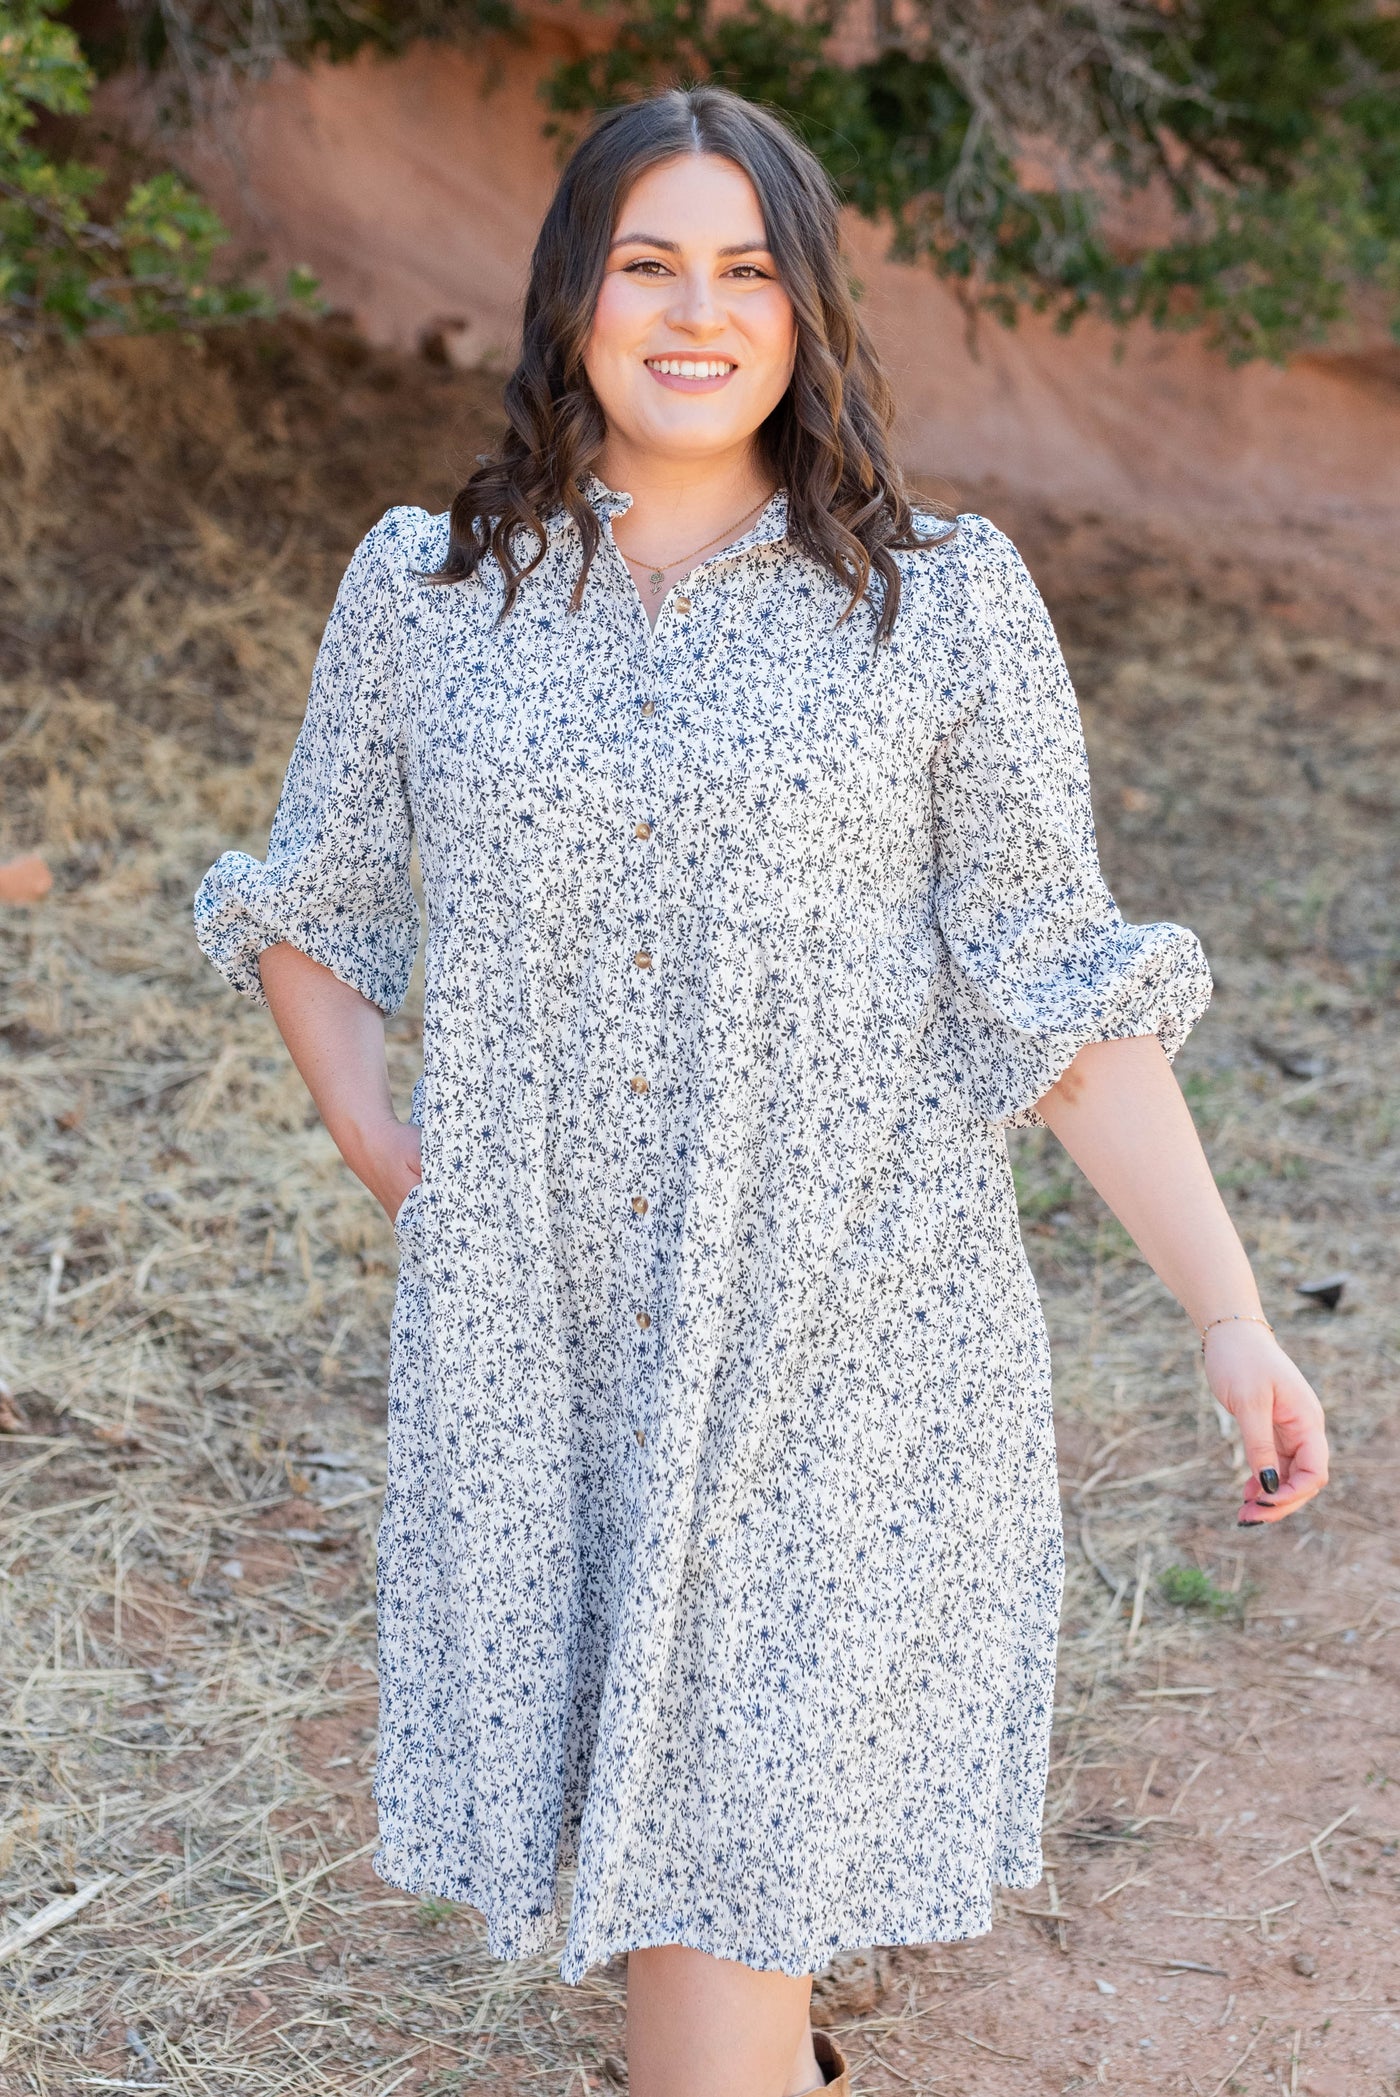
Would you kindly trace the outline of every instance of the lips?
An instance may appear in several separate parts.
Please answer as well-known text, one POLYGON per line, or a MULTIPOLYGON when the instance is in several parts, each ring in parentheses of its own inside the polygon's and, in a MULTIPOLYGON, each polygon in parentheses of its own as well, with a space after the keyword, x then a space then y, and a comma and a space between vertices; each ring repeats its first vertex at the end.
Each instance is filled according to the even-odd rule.
POLYGON ((657 376, 707 381, 727 378, 736 367, 733 360, 720 358, 682 357, 654 357, 645 359, 648 368, 657 376))
POLYGON ((722 357, 684 356, 650 356, 644 359, 646 367, 655 382, 664 389, 684 394, 707 395, 720 391, 730 382, 738 368, 734 360, 722 357))

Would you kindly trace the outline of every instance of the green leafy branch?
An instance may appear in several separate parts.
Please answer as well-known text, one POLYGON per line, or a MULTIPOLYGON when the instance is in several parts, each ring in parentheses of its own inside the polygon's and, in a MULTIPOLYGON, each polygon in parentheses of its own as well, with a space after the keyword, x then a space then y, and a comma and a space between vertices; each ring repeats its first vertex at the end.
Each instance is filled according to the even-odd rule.
POLYGON ((135 183, 109 214, 94 209, 111 182, 100 167, 51 155, 31 137, 42 111, 52 117, 80 117, 88 111, 95 77, 73 32, 51 18, 62 0, 0 0, 0 328, 19 345, 41 336, 126 333, 204 326, 270 313, 287 303, 313 304, 316 284, 303 270, 290 273, 283 295, 215 274, 215 253, 230 237, 218 217, 193 189, 167 170, 135 183))

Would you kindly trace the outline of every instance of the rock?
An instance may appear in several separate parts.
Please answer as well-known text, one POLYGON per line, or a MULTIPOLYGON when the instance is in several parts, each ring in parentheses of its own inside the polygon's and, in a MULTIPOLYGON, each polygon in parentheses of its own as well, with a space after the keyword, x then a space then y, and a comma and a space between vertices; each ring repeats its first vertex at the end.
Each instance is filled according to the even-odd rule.
POLYGON ((41 855, 30 853, 0 864, 0 902, 24 905, 42 900, 53 887, 53 876, 41 855))
POLYGON ((868 2014, 876 2008, 884 1992, 883 1964, 876 1949, 844 1952, 813 1978, 811 2022, 814 2027, 825 2029, 847 2018, 868 2014))
POLYGON ((602 2072, 611 2083, 618 2087, 626 2087, 628 2082, 628 2072, 625 2062, 619 2057, 613 2054, 606 2054, 602 2063, 602 2072))
POLYGON ((1349 1278, 1347 1274, 1337 1274, 1317 1281, 1295 1285, 1296 1293, 1314 1303, 1329 1310, 1335 1310, 1338 1306, 1349 1278))
POLYGON ((1326 1074, 1329 1066, 1325 1058, 1293 1049, 1258 1036, 1250 1036, 1250 1045, 1259 1056, 1272 1063, 1287 1077, 1302 1080, 1310 1080, 1326 1074))
POLYGON ((1290 1963, 1295 1973, 1307 1978, 1313 1978, 1317 1971, 1317 1962, 1315 1956, 1305 1951, 1297 1951, 1292 1956, 1290 1963))
POLYGON ((461 315, 445 315, 427 320, 420 329, 418 337, 419 353, 429 362, 443 367, 467 370, 489 369, 500 362, 499 331, 492 328, 489 320, 461 315))

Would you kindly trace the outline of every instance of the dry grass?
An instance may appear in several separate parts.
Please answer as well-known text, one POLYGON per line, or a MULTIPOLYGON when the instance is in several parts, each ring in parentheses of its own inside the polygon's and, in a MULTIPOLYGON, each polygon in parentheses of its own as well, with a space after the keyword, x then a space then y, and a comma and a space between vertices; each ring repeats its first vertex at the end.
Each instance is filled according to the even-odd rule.
MULTIPOLYGON (((251 333, 198 352, 152 343, 0 368, 0 427, 12 433, 0 505, 0 853, 42 846, 58 877, 49 902, 0 918, 3 1242, 0 1605, 10 1697, 3 1730, 5 1930, 100 1879, 89 1905, 1 1963, 0 2089, 51 2093, 128 2087, 196 2093, 600 2092, 621 2040, 619 1970, 564 1989, 551 1961, 496 1967, 469 1913, 392 1894, 368 1873, 374 1710, 372 1556, 394 1247, 377 1211, 341 1170, 266 1019, 233 999, 193 949, 188 900, 216 850, 263 837, 322 617, 349 546, 388 501, 442 502, 486 425, 478 382, 367 354, 345 335, 291 329, 251 333)), ((1178 913, 1202 930, 1221 991, 1180 1066, 1282 1331, 1328 1398, 1343 1451, 1369 1444, 1386 1417, 1400 1346, 1396 1301, 1397 1004, 1395 659, 1364 634, 1298 633, 1159 578, 1146 600, 1101 560, 1092 603, 1057 593, 1085 700, 1107 865, 1129 914, 1178 913), (1308 1307, 1291 1285, 1334 1267, 1353 1276, 1336 1316, 1308 1307)), ((1095 1786, 1158 1691, 1187 1685, 1250 1612, 1254 1576, 1230 1521, 1230 1457, 1198 1372, 1192 1332, 1044 1138, 1016 1147, 1027 1230, 1057 1340, 1070 1565, 1046 1887, 1006 1906, 1059 1944, 1065 1877, 1109 1825, 1132 1865, 1181 1801, 1109 1817, 1095 1786), (1183 1564, 1209 1576, 1206 1608, 1173 1607, 1161 1575, 1183 1564)), ((989 1961, 982 1948, 900 1964, 883 2011, 849 2032, 867 2093, 910 2086, 890 2049, 944 2004, 939 1974, 956 1972, 956 2030, 975 2024, 989 1961)), ((413 1007, 390 1030, 400 1099, 416 1073, 413 1007)), ((1013 2048, 979 2024, 966 2059, 989 2076, 1013 2048)), ((1001 513, 1032 551, 1044 522, 1001 513)))

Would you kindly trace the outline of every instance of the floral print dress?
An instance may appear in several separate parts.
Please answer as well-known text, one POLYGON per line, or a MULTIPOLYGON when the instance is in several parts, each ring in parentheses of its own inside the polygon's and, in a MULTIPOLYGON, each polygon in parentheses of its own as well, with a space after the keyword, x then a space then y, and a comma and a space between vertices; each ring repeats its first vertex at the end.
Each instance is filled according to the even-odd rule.
POLYGON ((1176 924, 1126 925, 1100 876, 1078 708, 1046 608, 1011 542, 977 514, 897 557, 904 601, 889 644, 876 647, 873 614, 787 540, 781 490, 748 533, 670 590, 652 630, 610 530, 631 499, 588 479, 604 536, 577 610, 578 533, 561 511, 508 617, 497 567, 448 588, 419 581, 445 554, 447 517, 396 507, 361 542, 335 599, 265 860, 226 852, 198 891, 198 938, 238 991, 260 1000, 259 951, 288 940, 390 1013, 403 1002, 421 931, 409 869, 416 838, 427 905, 421 1181, 400 1212, 379 1588, 378 1872, 393 1885, 473 1905, 502 1960, 561 1947, 566 1981, 625 1948, 673 1943, 800 1975, 849 1947, 965 1938, 990 1927, 992 1888, 1036 1883, 1063 1563, 1045 1326, 1020 1239, 1006 1140, 1086 1041, 1156 1034, 1172 1056, 1211 995, 1199 942, 1176 924), (558 1897, 563 1866, 576 1866, 567 1918, 558 1897))

